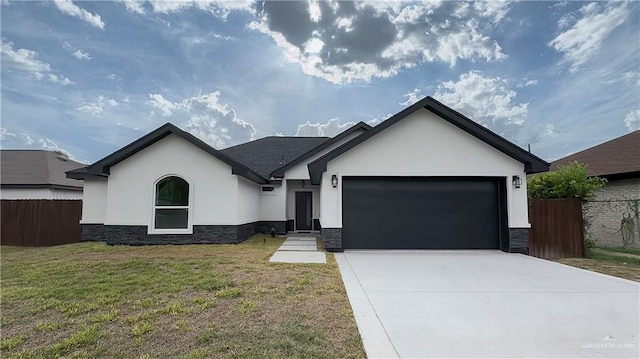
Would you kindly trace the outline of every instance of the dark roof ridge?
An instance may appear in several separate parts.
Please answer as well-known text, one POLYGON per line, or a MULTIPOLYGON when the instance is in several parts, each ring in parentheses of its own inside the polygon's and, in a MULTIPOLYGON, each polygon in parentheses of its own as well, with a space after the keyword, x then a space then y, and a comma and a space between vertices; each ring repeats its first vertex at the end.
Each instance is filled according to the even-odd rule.
POLYGON ((273 171, 271 174, 272 177, 280 178, 284 177, 286 170, 294 166, 302 161, 307 158, 330 146, 334 143, 340 140, 356 131, 360 129, 364 130, 366 132, 373 128, 364 122, 360 121, 348 129, 344 131, 327 141, 315 147, 309 151, 303 154, 297 158, 282 166, 273 171))
POLYGON ((112 166, 133 155, 139 151, 153 144, 171 134, 175 134, 185 140, 231 166, 233 174, 242 176, 257 183, 266 183, 268 180, 263 177, 243 164, 233 159, 189 133, 180 129, 171 123, 167 123, 109 155, 108 155, 89 166, 75 170, 66 172, 68 178, 83 179, 89 176, 107 177, 112 166))

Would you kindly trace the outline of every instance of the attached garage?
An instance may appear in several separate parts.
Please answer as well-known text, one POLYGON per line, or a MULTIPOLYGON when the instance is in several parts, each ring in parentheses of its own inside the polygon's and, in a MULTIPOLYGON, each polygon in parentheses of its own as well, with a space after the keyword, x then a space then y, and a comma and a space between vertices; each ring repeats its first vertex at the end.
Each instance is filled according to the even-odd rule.
POLYGON ((505 178, 479 177, 342 177, 342 213, 343 217, 342 244, 345 249, 505 249, 507 232, 505 178))
POLYGON ((544 161, 430 97, 426 97, 359 136, 313 161, 308 164, 311 185, 320 185, 320 221, 324 248, 329 251, 340 251, 347 249, 497 249, 509 252, 528 253, 529 229, 526 178, 528 174, 547 171, 549 165, 544 161))

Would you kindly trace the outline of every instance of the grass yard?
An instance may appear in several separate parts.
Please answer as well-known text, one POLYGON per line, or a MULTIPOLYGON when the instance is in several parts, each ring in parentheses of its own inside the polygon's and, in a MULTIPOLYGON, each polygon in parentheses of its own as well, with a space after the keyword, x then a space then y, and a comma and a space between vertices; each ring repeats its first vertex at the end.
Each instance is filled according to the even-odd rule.
POLYGON ((257 236, 239 245, 148 246, 144 247, 108 246, 101 243, 85 243, 46 248, 1 247, 1 332, 0 357, 5 358, 292 358, 361 358, 365 356, 336 262, 332 255, 328 255, 328 264, 274 264, 267 261, 284 240, 257 236))
POLYGON ((590 258, 564 258, 555 260, 561 263, 613 276, 640 282, 640 263, 632 258, 612 257, 604 255, 594 255, 590 255, 590 258))

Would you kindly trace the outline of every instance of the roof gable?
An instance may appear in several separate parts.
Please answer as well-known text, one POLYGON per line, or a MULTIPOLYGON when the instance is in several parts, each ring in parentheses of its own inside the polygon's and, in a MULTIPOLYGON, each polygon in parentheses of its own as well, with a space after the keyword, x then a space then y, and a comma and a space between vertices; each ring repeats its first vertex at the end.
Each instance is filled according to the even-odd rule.
POLYGON ((244 177, 257 183, 265 183, 268 181, 259 174, 237 161, 210 146, 194 136, 182 130, 170 123, 166 124, 115 152, 107 156, 91 165, 84 168, 67 172, 67 177, 71 178, 82 179, 89 177, 107 177, 110 173, 110 168, 120 162, 132 156, 143 149, 148 147, 171 134, 178 136, 232 167, 232 174, 238 175, 244 177))
POLYGON ((1 161, 0 159, 2 176, 0 177, 2 187, 27 188, 51 188, 77 190, 82 190, 83 186, 82 182, 72 179, 66 177, 64 172, 84 166, 83 164, 72 160, 55 152, 40 150, 1 150, 1 161))
POLYGON ((430 97, 426 97, 398 113, 375 127, 369 131, 357 137, 310 163, 308 166, 312 184, 319 184, 322 173, 326 171, 327 163, 353 148, 384 131, 386 129, 417 111, 423 108, 433 113, 464 131, 486 143, 492 147, 517 160, 524 164, 526 173, 534 173, 548 171, 549 164, 538 157, 528 152, 468 118, 430 97))
POLYGON ((368 131, 373 128, 364 122, 360 122, 355 125, 329 140, 324 142, 292 161, 278 168, 271 173, 272 177, 280 178, 284 177, 286 171, 306 159, 338 142, 359 130, 363 130, 364 132, 368 131))
POLYGON ((584 150, 554 161, 551 165, 551 170, 556 170, 559 166, 568 164, 575 161, 583 163, 587 165, 588 174, 592 176, 603 176, 608 177, 636 173, 640 173, 640 130, 635 131, 584 150))

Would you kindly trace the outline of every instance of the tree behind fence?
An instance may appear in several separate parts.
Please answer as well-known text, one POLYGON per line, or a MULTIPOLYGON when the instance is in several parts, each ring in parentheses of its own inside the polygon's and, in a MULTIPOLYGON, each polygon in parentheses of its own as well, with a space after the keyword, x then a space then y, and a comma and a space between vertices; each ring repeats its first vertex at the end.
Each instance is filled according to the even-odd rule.
POLYGON ((582 210, 582 200, 578 198, 548 199, 535 199, 529 198, 529 218, 531 226, 529 249, 529 254, 541 258, 584 257, 585 252, 582 210))
POLYGON ((2 200, 0 210, 1 215, 0 222, 0 241, 2 245, 29 246, 49 246, 79 242, 81 238, 81 227, 79 223, 82 211, 82 200, 2 200))

